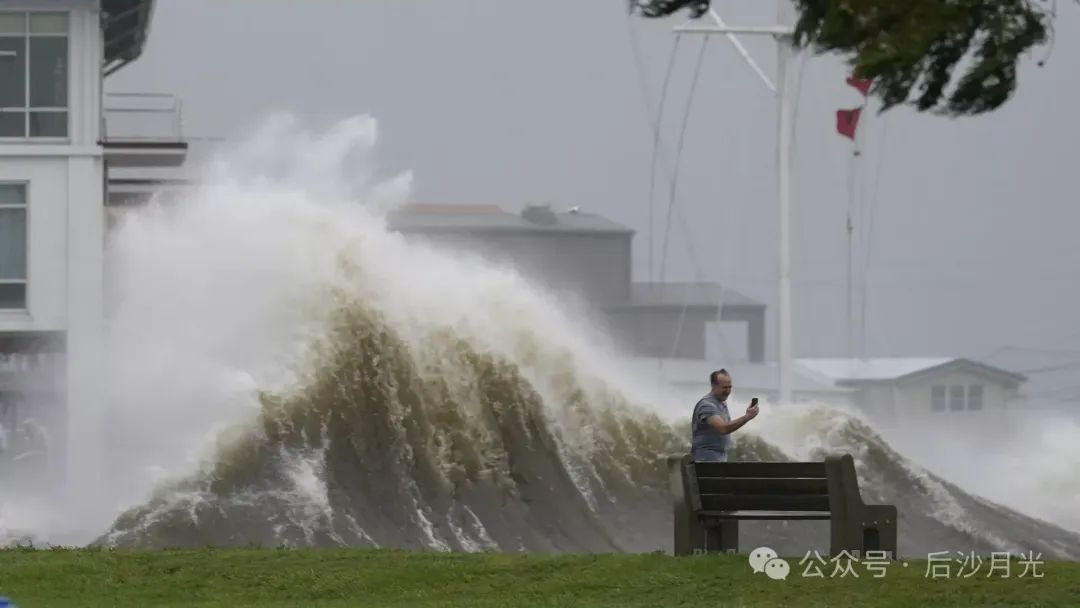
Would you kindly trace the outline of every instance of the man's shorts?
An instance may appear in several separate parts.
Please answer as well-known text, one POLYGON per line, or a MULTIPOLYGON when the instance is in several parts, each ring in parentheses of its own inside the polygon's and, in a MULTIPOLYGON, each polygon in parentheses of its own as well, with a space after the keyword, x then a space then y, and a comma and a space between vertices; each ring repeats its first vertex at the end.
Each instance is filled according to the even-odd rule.
POLYGON ((696 462, 727 462, 727 455, 726 451, 719 451, 701 448, 695 448, 692 452, 693 460, 696 462))

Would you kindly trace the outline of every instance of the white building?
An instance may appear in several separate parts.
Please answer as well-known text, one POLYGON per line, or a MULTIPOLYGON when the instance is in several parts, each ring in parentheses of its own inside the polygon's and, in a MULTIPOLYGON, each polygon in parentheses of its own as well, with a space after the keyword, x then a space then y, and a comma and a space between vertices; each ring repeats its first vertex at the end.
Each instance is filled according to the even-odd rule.
POLYGON ((66 446, 78 447, 78 439, 93 437, 94 414, 100 412, 99 375, 103 321, 103 265, 108 172, 114 168, 175 165, 183 161, 186 147, 178 136, 154 139, 110 137, 106 119, 105 77, 141 55, 153 9, 153 0, 0 0, 0 427, 0 449, 32 451, 41 446, 18 445, 19 441, 47 443, 51 471, 62 473, 66 446))
POLYGON ((1023 375, 966 358, 916 358, 894 357, 859 359, 815 358, 797 359, 796 364, 801 368, 830 379, 836 386, 854 390, 853 401, 870 416, 887 423, 924 422, 952 423, 958 415, 968 417, 999 414, 1018 398, 1020 385, 1027 380, 1023 375))

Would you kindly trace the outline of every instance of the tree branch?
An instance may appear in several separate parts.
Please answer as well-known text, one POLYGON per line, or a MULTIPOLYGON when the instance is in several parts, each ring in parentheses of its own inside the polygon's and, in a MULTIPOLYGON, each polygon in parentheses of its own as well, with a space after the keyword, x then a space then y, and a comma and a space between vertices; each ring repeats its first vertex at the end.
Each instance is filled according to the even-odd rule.
POLYGON ((795 44, 821 52, 835 52, 847 56, 857 77, 873 81, 872 92, 883 100, 883 111, 908 102, 920 111, 932 111, 952 116, 981 114, 998 108, 1010 98, 1016 87, 1018 62, 1027 51, 1047 40, 1054 8, 1046 9, 1047 0, 794 0, 800 15, 796 25, 795 44))

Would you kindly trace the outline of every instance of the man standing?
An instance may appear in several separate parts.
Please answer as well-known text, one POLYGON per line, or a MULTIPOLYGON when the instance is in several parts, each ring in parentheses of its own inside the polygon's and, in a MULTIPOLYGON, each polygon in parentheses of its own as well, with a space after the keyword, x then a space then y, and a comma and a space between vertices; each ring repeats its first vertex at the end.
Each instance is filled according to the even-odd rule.
POLYGON ((694 461, 703 462, 726 462, 731 440, 729 435, 757 416, 759 410, 755 400, 747 409, 744 415, 734 420, 730 418, 726 401, 732 390, 732 380, 727 370, 721 369, 710 374, 711 391, 695 405, 692 420, 692 456, 694 461))

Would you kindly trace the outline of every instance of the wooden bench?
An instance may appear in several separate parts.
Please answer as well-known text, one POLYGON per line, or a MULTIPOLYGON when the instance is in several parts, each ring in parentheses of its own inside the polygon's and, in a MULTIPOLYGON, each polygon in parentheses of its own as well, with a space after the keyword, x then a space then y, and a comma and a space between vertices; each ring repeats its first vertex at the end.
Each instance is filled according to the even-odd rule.
POLYGON ((674 529, 674 551, 676 556, 712 552, 738 553, 738 522, 744 520, 827 520, 831 522, 830 555, 835 556, 846 550, 857 557, 868 551, 885 551, 895 559, 897 554, 897 508, 892 505, 867 505, 861 500, 853 458, 847 454, 829 458, 822 462, 738 462, 716 463, 694 462, 690 455, 668 458, 669 477, 673 499, 674 529))

